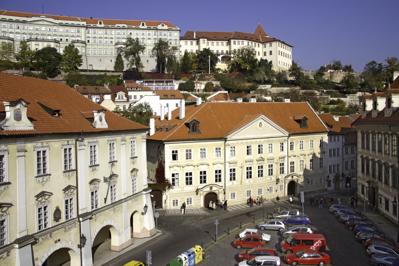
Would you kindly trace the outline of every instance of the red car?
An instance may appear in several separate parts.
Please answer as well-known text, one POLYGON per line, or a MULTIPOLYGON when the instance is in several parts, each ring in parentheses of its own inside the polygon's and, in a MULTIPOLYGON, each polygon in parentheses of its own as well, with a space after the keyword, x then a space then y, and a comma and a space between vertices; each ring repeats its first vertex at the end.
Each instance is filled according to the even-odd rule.
POLYGON ((252 249, 240 252, 238 255, 237 259, 238 261, 249 260, 254 258, 257 256, 278 256, 278 254, 275 249, 261 248, 254 248, 252 249))
POLYGON ((252 235, 248 236, 245 236, 245 237, 241 239, 237 239, 232 242, 233 246, 239 249, 242 248, 248 248, 263 247, 266 243, 266 241, 262 240, 262 238, 258 235, 252 235))
POLYGON ((299 265, 297 264, 306 265, 326 265, 331 263, 330 257, 327 253, 315 251, 313 250, 307 250, 305 251, 299 251, 295 253, 287 254, 284 258, 284 259, 287 264, 294 265, 299 265))

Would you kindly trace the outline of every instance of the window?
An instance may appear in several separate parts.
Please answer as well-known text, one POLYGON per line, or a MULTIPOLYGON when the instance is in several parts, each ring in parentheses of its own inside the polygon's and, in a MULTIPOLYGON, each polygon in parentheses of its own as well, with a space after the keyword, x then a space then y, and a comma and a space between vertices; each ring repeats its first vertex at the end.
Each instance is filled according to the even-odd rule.
POLYGON ((310 159, 309 164, 309 169, 312 170, 313 170, 313 159, 310 159))
POLYGON ((6 182, 8 181, 7 166, 7 158, 5 153, 1 154, 0 152, 0 183, 6 182))
POLYGON ((391 144, 392 150, 392 156, 395 157, 397 156, 397 137, 396 135, 392 135, 392 146, 391 144))
POLYGON ((206 181, 207 177, 207 175, 206 171, 200 171, 200 184, 204 184, 208 181, 206 181))
POLYGON ((268 164, 268 176, 273 176, 273 164, 274 163, 270 162, 268 164))
POLYGON ((269 153, 273 153, 273 144, 269 143, 271 144, 268 144, 268 151, 269 153))
POLYGON ((201 159, 205 159, 206 157, 206 148, 200 148, 200 157, 201 159))
POLYGON ((130 142, 130 154, 131 158, 136 157, 136 141, 135 139, 131 139, 130 142))
POLYGON ((251 145, 247 145, 246 148, 246 155, 250 156, 251 154, 252 156, 252 146, 251 145))
POLYGON ((385 211, 389 212, 389 199, 388 198, 384 198, 385 211))
POLYGON ((304 141, 302 140, 300 140, 299 145, 299 149, 302 151, 304 148, 304 141))
POLYGON ((186 160, 191 160, 192 158, 192 150, 191 149, 187 149, 186 148, 185 153, 186 160))
POLYGON ((230 167, 229 172, 230 181, 235 181, 236 179, 236 168, 231 168, 230 167))
POLYGON ((192 205, 192 198, 190 197, 189 196, 186 200, 186 204, 189 206, 192 205))
POLYGON ((260 178, 264 176, 264 170, 263 165, 258 165, 257 168, 258 177, 260 178))
POLYGON ((98 207, 98 189, 93 189, 95 190, 92 190, 90 195, 91 199, 91 210, 97 209, 98 207))
POLYGON ((186 172, 185 175, 185 179, 186 185, 192 185, 193 183, 193 177, 192 172, 186 172))
POLYGON ((90 166, 98 165, 97 164, 97 144, 90 144, 89 148, 90 156, 90 166))
POLYGON ((217 183, 222 181, 222 173, 221 169, 216 169, 215 172, 215 182, 217 183))
POLYGON ((280 144, 280 152, 284 152, 284 144, 282 141, 280 144))
POLYGON ((44 204, 44 205, 39 206, 37 210, 37 214, 38 228, 39 231, 46 229, 48 226, 48 218, 49 220, 48 213, 48 205, 44 204))
POLYGON ((279 166, 280 174, 284 174, 285 172, 285 165, 284 161, 280 161, 279 166))
POLYGON ((230 146, 230 157, 235 157, 235 146, 230 146))
POLYGON ((63 149, 63 156, 64 168, 63 166, 64 171, 67 171, 72 169, 72 147, 67 147, 63 149))
POLYGON ((354 160, 351 160, 350 166, 351 164, 350 168, 352 169, 355 169, 355 164, 354 160))
POLYGON ((324 162, 323 158, 320 158, 319 161, 319 168, 323 168, 324 166, 324 162))
POLYGON ((108 143, 109 151, 109 162, 114 162, 116 160, 115 153, 115 142, 113 141, 108 143))
POLYGON ((295 165, 294 161, 291 161, 290 164, 290 173, 294 173, 295 171, 295 165))
POLYGON ((230 199, 233 200, 237 197, 236 196, 235 192, 231 192, 230 195, 230 199))
POLYGON ((174 186, 179 186, 179 174, 177 173, 172 173, 171 176, 171 185, 174 186))
POLYGON ((135 194, 137 191, 137 175, 135 172, 134 175, 133 173, 131 177, 132 185, 132 194, 135 194))
POLYGON ((73 199, 71 196, 70 198, 66 198, 64 202, 65 212, 65 220, 70 220, 73 216, 73 199))
POLYGON ((303 171, 304 169, 304 160, 300 160, 300 169, 298 170, 303 171))
POLYGON ((251 190, 247 190, 246 193, 246 194, 248 198, 251 197, 251 190))
POLYGON ((263 193, 262 188, 259 188, 258 191, 258 196, 261 196, 263 193))
POLYGON ((314 140, 310 140, 309 145, 310 149, 313 149, 314 147, 314 140))
POLYGON ((344 166, 346 171, 347 169, 348 171, 349 167, 348 160, 347 162, 346 160, 344 166))
POLYGON ((116 200, 116 184, 111 184, 110 187, 110 198, 111 202, 117 201, 116 200))
POLYGON ((251 179, 252 177, 252 166, 247 166, 246 169, 246 177, 247 179, 251 179))
POLYGON ((220 147, 216 147, 215 150, 215 157, 217 158, 221 158, 221 148, 220 147))
POLYGON ((178 150, 172 150, 172 161, 177 161, 178 159, 178 150))
POLYGON ((290 142, 290 151, 293 151, 294 149, 294 142, 290 142))
POLYGON ((6 216, 4 216, 0 218, 0 247, 1 247, 7 244, 7 223, 6 216))
POLYGON ((262 144, 258 144, 258 154, 263 154, 263 145, 262 144))
POLYGON ((48 173, 48 164, 47 149, 40 149, 36 151, 36 172, 38 176, 40 175, 44 175, 48 173))
POLYGON ((172 202, 172 206, 174 207, 178 207, 179 205, 178 200, 177 199, 173 199, 172 202))

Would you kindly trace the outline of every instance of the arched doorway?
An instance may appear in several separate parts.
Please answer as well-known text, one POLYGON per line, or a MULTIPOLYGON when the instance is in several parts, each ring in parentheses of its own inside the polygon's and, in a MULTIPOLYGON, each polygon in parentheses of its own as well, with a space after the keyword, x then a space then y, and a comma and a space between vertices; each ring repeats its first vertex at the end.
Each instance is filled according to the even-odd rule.
POLYGON ((74 251, 69 248, 60 248, 52 253, 43 263, 42 266, 70 266, 79 265, 79 259, 78 255, 74 251))
POLYGON ((151 193, 151 198, 153 206, 155 206, 156 209, 161 208, 163 207, 162 200, 162 191, 160 190, 152 190, 151 193))
POLYGON ((216 203, 218 201, 218 197, 216 193, 214 192, 211 192, 207 193, 204 197, 204 207, 207 208, 209 207, 210 200, 211 201, 216 203))
POLYGON ((292 180, 288 183, 287 190, 287 195, 296 195, 296 193, 297 183, 293 180, 292 180))
POLYGON ((108 225, 101 228, 101 229, 96 235, 93 242, 92 247, 92 252, 93 262, 95 262, 98 257, 102 255, 103 251, 107 250, 111 250, 112 242, 114 242, 117 234, 115 229, 112 225, 108 225))
POLYGON ((134 236, 134 216, 137 215, 138 211, 135 211, 131 214, 130 219, 130 234, 132 239, 134 236))

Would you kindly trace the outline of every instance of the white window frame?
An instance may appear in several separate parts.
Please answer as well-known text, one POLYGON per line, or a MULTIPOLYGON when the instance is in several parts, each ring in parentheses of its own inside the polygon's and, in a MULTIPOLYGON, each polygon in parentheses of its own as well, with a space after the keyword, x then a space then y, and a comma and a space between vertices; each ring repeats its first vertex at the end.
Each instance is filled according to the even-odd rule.
POLYGON ((179 173, 172 173, 171 176, 171 185, 177 187, 179 186, 179 173))
POLYGON ((4 157, 3 158, 0 162, 0 183, 3 183, 8 182, 9 178, 8 177, 8 152, 6 151, 0 151, 0 156, 4 157))
POLYGON ((90 144, 89 145, 89 165, 92 166, 98 165, 98 147, 97 143, 92 143, 90 144))
POLYGON ((250 191, 252 190, 247 190, 246 193, 247 198, 251 197, 252 192, 250 191))
POLYGON ((305 141, 301 140, 299 142, 299 148, 302 152, 304 149, 304 142, 305 141))
POLYGON ((136 140, 135 138, 131 138, 130 141, 130 154, 131 158, 137 157, 137 145, 136 140))
POLYGON ((69 171, 73 169, 74 165, 73 153, 73 149, 72 146, 66 146, 64 147, 63 148, 63 171, 69 171))
POLYGON ((185 159, 188 160, 192 160, 192 149, 186 149, 185 152, 185 159))
POLYGON ((252 166, 246 166, 246 179, 252 179, 252 166))
POLYGON ((268 164, 268 176, 270 176, 268 177, 273 176, 274 170, 274 164, 270 162, 268 164))
POLYGON ((280 175, 285 174, 285 162, 284 161, 280 161, 279 166, 279 171, 280 175))
POLYGON ((41 231, 46 229, 50 227, 49 210, 49 204, 47 203, 42 203, 37 206, 36 210, 37 216, 36 214, 37 220, 37 227, 38 231, 41 231), (42 213, 42 215, 40 218, 39 214, 42 213))
POLYGON ((8 232, 9 231, 8 224, 8 215, 6 214, 0 214, 0 247, 4 246, 8 244, 8 232), (3 224, 1 227, 1 223, 3 223, 3 224))
POLYGON ((190 186, 193 185, 193 173, 191 172, 185 172, 185 184, 186 186, 190 186))
POLYGON ((217 158, 221 158, 221 147, 216 147, 215 150, 215 157, 217 158))
POLYGON ((235 146, 230 146, 230 157, 235 157, 236 153, 235 146))
POLYGON ((304 170, 305 166, 304 160, 300 160, 300 165, 299 170, 302 171, 304 170))
POLYGON ((230 198, 231 200, 235 200, 236 198, 236 193, 235 192, 231 192, 230 194, 230 198))
POLYGON ((284 142, 280 142, 280 152, 284 152, 284 142))
POLYGON ((92 190, 91 188, 90 194, 90 198, 91 210, 94 210, 98 208, 98 202, 99 204, 98 197, 98 188, 93 188, 92 190))
POLYGON ((246 154, 247 156, 251 156, 252 154, 252 145, 247 145, 246 148, 246 154))
POLYGON ((292 141, 289 143, 290 147, 290 151, 294 151, 295 145, 296 144, 292 141))
POLYGON ((200 159, 206 159, 206 148, 200 148, 200 159))
POLYGON ((116 187, 116 183, 112 183, 114 184, 110 184, 110 199, 111 203, 115 202, 117 199, 116 187))
POLYGON ((270 143, 268 145, 268 153, 273 153, 273 145, 274 144, 270 143))
POLYGON ((314 147, 314 140, 310 140, 309 143, 310 150, 311 149, 315 148, 314 147))
POLYGON ((294 161, 290 161, 289 165, 289 169, 290 171, 288 172, 293 173, 295 172, 295 162, 294 161))
POLYGON ((231 167, 230 169, 229 167, 229 180, 232 181, 236 181, 236 169, 235 167, 231 167))
POLYGON ((257 165, 257 174, 258 178, 263 178, 264 176, 264 169, 263 165, 257 165))
POLYGON ((116 160, 116 141, 109 141, 108 144, 109 161, 110 162, 115 162, 116 160))
POLYGON ((263 144, 258 144, 257 148, 258 152, 258 154, 263 154, 263 144))
POLYGON ((173 199, 172 202, 172 206, 174 207, 178 207, 179 205, 179 200, 177 199, 173 199))
POLYGON ((74 216, 74 201, 73 197, 69 196, 71 197, 66 197, 64 200, 64 215, 65 221, 72 219, 74 216))
POLYGON ((258 196, 261 196, 263 193, 263 189, 262 188, 258 188, 258 196))
POLYGON ((199 183, 202 184, 206 184, 207 182, 207 171, 205 170, 200 170, 199 175, 199 183))
POLYGON ((178 150, 172 150, 171 153, 171 160, 174 161, 178 161, 178 150))
POLYGON ((186 202, 187 206, 191 206, 192 204, 192 197, 188 197, 186 200, 186 202))
POLYGON ((215 183, 223 182, 222 181, 222 170, 220 169, 215 169, 214 174, 215 172, 215 183))
POLYGON ((49 149, 47 148, 37 148, 39 149, 35 149, 35 159, 36 165, 35 163, 36 169, 36 176, 48 175, 49 173, 49 149), (43 153, 45 153, 45 157, 43 161, 43 153), (40 159, 39 158, 38 153, 40 153, 40 159), (39 166, 40 164, 40 168, 39 166))
POLYGON ((138 181, 137 175, 136 173, 132 173, 131 177, 132 187, 132 194, 133 194, 137 193, 138 189, 137 188, 137 179, 138 181))

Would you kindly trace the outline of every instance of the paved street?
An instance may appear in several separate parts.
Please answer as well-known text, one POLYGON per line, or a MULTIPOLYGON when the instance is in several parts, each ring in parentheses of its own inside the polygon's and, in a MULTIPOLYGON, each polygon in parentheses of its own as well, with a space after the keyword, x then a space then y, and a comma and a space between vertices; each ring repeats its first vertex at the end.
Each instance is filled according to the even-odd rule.
MULTIPOLYGON (((151 250, 153 255, 153 265, 158 266, 166 265, 172 259, 182 252, 197 244, 205 245, 207 251, 206 258, 203 265, 215 266, 228 265, 235 265, 236 262, 234 256, 239 252, 230 245, 238 231, 231 231, 231 229, 239 227, 240 223, 249 227, 253 227, 253 225, 247 225, 255 220, 261 220, 263 216, 271 212, 278 206, 283 207, 283 203, 278 205, 271 205, 256 210, 248 208, 243 210, 232 212, 216 211, 210 216, 165 216, 160 218, 159 222, 159 226, 163 233, 161 236, 148 242, 141 246, 111 261, 108 265, 120 265, 134 258, 138 260, 145 261, 145 254, 146 250, 151 250), (214 243, 215 224, 214 226, 215 216, 219 218, 219 235, 226 235, 214 243), (230 229, 230 235, 227 235, 228 229, 230 229)), ((332 259, 332 263, 339 266, 368 265, 368 259, 362 245, 356 241, 351 231, 337 221, 334 216, 329 213, 327 209, 322 209, 306 206, 305 213, 310 216, 314 225, 326 236, 332 259)), ((272 242, 268 245, 272 247, 277 239, 275 232, 270 232, 272 235, 272 242)))

